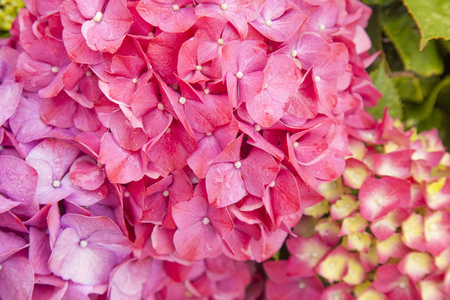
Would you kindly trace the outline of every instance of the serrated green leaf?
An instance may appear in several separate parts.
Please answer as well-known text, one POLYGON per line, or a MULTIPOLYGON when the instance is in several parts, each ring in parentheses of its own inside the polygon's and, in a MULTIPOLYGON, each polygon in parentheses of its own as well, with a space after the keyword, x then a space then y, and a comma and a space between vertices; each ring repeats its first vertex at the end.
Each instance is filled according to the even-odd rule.
POLYGON ((443 71, 443 62, 438 51, 434 40, 430 41, 427 46, 421 51, 419 50, 420 38, 419 32, 412 18, 403 7, 391 10, 382 16, 382 22, 383 30, 392 42, 403 64, 405 70, 414 72, 420 75, 427 77, 434 75, 440 75, 443 71))
POLYGON ((384 65, 382 63, 378 69, 371 73, 371 78, 375 86, 381 92, 383 96, 375 107, 369 108, 366 110, 373 116, 378 119, 381 119, 383 115, 385 107, 389 107, 389 111, 390 115, 394 118, 402 116, 402 107, 401 102, 394 84, 392 80, 386 73, 384 65))
POLYGON ((423 96, 419 78, 412 76, 400 76, 392 78, 392 79, 397 90, 399 96, 403 101, 407 101, 411 102, 420 103, 424 100, 424 96, 423 96))
POLYGON ((422 50, 430 40, 433 39, 442 38, 448 40, 450 39, 450 1, 446 0, 403 0, 404 3, 419 29, 421 37, 420 46, 422 50))
POLYGON ((406 122, 409 125, 414 125, 421 121, 427 119, 431 114, 438 98, 446 98, 447 94, 450 90, 450 75, 445 78, 437 84, 429 96, 425 100, 422 104, 405 104, 404 110, 406 122), (443 93, 443 95, 440 94, 443 93))

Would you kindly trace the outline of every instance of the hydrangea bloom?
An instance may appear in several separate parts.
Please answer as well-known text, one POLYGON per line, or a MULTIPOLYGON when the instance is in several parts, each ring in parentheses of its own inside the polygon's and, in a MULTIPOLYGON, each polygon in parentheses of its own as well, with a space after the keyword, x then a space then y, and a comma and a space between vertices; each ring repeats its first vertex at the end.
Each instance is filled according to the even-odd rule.
POLYGON ((0 259, 0 299, 6 299, 176 299, 256 299, 265 293, 270 300, 285 297, 350 297, 362 295, 401 295, 412 299, 425 291, 448 296, 449 290, 448 180, 449 158, 435 133, 402 132, 387 115, 380 124, 366 115, 364 108, 375 104, 379 96, 365 71, 370 44, 364 31, 371 10, 356 0, 307 1, 273 0, 201 0, 193 1, 57 0, 51 1, 29 0, 14 24, 12 37, 0 43, 0 259), (286 240, 289 260, 264 262, 279 252, 286 240), (370 272, 380 275, 369 284, 363 285, 370 272), (364 129, 354 120, 367 120, 364 129), (331 283, 326 287, 317 275, 331 283))

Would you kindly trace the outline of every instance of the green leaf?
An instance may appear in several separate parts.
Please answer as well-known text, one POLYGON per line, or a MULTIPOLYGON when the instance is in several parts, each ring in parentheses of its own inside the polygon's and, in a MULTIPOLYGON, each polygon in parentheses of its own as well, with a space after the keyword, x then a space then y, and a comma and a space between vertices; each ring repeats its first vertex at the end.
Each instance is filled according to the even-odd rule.
POLYGON ((407 126, 415 125, 419 122, 424 120, 428 118, 431 114, 438 98, 442 99, 446 98, 448 102, 447 94, 450 92, 450 76, 448 76, 438 83, 431 93, 423 103, 419 104, 408 104, 404 106, 405 112, 405 116, 407 126))
POLYGON ((373 115, 377 119, 381 119, 383 115, 385 107, 389 106, 389 111, 390 115, 394 118, 402 116, 402 107, 401 102, 394 84, 391 78, 388 77, 385 70, 384 63, 382 63, 378 69, 371 73, 371 78, 375 86, 383 95, 376 106, 366 110, 373 115))
POLYGON ((404 3, 419 29, 421 38, 420 45, 420 49, 424 48, 428 42, 432 39, 442 38, 448 40, 450 39, 450 1, 446 0, 403 0, 404 3))
POLYGON ((414 72, 423 76, 428 77, 434 75, 440 75, 443 71, 443 62, 438 51, 434 40, 430 41, 427 46, 421 52, 419 49, 420 39, 419 32, 413 20, 403 7, 397 7, 399 8, 392 9, 382 16, 382 22, 383 30, 392 42, 403 64, 405 70, 414 72))
POLYGON ((392 78, 398 93, 399 97, 404 101, 408 101, 417 103, 421 103, 424 99, 421 87, 419 78, 412 76, 400 76, 396 77, 392 78))

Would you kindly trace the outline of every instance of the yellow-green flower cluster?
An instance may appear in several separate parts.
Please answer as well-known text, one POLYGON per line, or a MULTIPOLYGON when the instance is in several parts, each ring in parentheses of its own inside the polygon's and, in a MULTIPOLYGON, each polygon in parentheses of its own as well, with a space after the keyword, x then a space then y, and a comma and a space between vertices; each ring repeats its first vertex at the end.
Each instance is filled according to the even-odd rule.
POLYGON ((22 0, 0 0, 0 33, 4 31, 9 31, 12 23, 16 17, 19 11, 23 6, 24 8, 24 4, 22 0))

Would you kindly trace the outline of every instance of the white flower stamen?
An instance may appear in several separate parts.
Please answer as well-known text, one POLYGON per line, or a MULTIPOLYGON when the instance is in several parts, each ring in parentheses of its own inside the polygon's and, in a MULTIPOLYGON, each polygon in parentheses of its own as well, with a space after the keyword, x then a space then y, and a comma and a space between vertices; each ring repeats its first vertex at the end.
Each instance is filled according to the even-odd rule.
POLYGON ((228 5, 226 3, 222 3, 220 6, 221 9, 225 11, 226 10, 228 9, 228 5))
POLYGON ((184 97, 180 97, 179 99, 179 103, 183 105, 186 103, 187 99, 184 97))
POLYGON ((269 185, 269 187, 273 188, 275 185, 275 181, 272 181, 269 185))
POLYGON ((138 80, 136 79, 138 78, 133 78, 132 81, 133 84, 136 84, 138 80))
POLYGON ((220 38, 220 39, 217 40, 218 45, 223 46, 224 44, 224 40, 220 38))
POLYGON ((169 195, 169 191, 168 190, 164 190, 162 193, 162 194, 164 197, 168 197, 169 195))
POLYGON ((293 147, 296 148, 299 146, 299 143, 295 141, 294 143, 293 141, 293 147))
POLYGON ((320 24, 318 28, 320 32, 321 31, 324 31, 326 28, 324 24, 320 24))
POLYGON ((52 184, 53 187, 55 188, 59 188, 61 185, 61 181, 57 180, 54 180, 52 184))
POLYGON ((168 128, 166 131, 166 133, 170 133, 171 132, 171 128, 168 128))
POLYGON ((103 16, 103 14, 99 11, 97 12, 96 13, 93 19, 92 20, 93 22, 98 23, 100 22, 103 16))
POLYGON ((314 79, 316 83, 321 81, 321 78, 319 76, 315 76, 314 79))
POLYGON ((177 11, 180 10, 180 9, 179 5, 174 4, 172 8, 173 11, 177 11))
POLYGON ((306 283, 303 281, 301 281, 298 286, 301 290, 302 289, 306 288, 306 283))
POLYGON ((55 74, 59 72, 60 68, 56 66, 53 66, 51 69, 52 73, 56 73, 55 74))
POLYGON ((88 77, 92 76, 92 72, 88 70, 87 72, 86 70, 85 76, 88 77))
POLYGON ((208 225, 210 222, 209 218, 205 217, 202 219, 202 222, 204 225, 208 225))
POLYGON ((81 240, 79 243, 80 247, 83 248, 87 247, 88 243, 86 240, 81 240))
POLYGON ((236 168, 240 168, 242 165, 240 161, 236 161, 234 164, 234 165, 236 168))
POLYGON ((270 19, 266 19, 268 20, 265 20, 265 25, 269 27, 272 25, 272 21, 270 19))
POLYGON ((241 79, 243 77, 243 73, 240 71, 239 71, 236 73, 236 77, 239 79, 241 79))
POLYGON ((297 56, 298 52, 294 49, 293 51, 292 49, 290 53, 291 57, 295 58, 297 56))
POLYGON ((259 132, 261 130, 261 126, 259 124, 255 124, 254 129, 255 127, 255 130, 259 132))
POLYGON ((197 65, 195 69, 198 71, 202 71, 202 66, 201 65, 197 65))
POLYGON ((164 111, 164 105, 162 103, 158 103, 157 108, 162 111, 163 109, 164 111))
POLYGON ((204 94, 206 95, 210 93, 210 90, 206 88, 204 90, 204 94))
POLYGON ((207 134, 206 132, 206 136, 211 136, 212 134, 212 132, 208 132, 207 134))
POLYGON ((129 196, 130 198, 130 194, 131 195, 129 191, 125 191, 124 193, 124 197, 128 198, 129 196))

